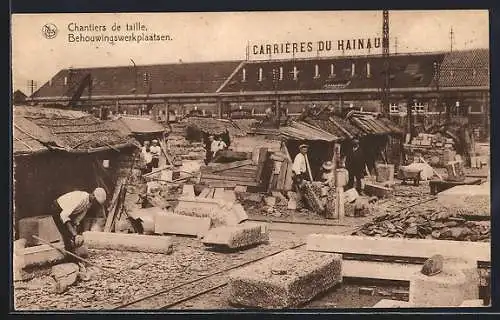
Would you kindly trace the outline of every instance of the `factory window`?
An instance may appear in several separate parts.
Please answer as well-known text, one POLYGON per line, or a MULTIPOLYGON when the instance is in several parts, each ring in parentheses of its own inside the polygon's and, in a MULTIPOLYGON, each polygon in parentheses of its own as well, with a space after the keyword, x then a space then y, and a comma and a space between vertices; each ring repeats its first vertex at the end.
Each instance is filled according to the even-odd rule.
POLYGON ((330 64, 330 77, 334 77, 335 73, 335 69, 334 66, 335 68, 334 64, 330 64))
POLYGON ((283 79, 283 72, 284 74, 283 70, 283 67, 279 67, 279 80, 282 81, 283 79))
POLYGON ((262 80, 263 72, 262 68, 259 68, 258 77, 258 81, 261 82, 262 80))
POLYGON ((64 79, 64 85, 66 86, 68 83, 68 77, 65 76, 64 79))
POLYGON ((396 104, 391 104, 390 107, 390 113, 399 113, 399 106, 396 104))
POLYGON ((367 62, 366 65, 366 69, 367 77, 370 78, 371 76, 371 69, 370 62, 367 62))
POLYGON ((315 68, 315 73, 314 78, 316 78, 316 79, 320 77, 319 71, 319 67, 316 63, 315 68))
POLYGON ((244 67, 242 70, 242 82, 246 82, 246 70, 244 67))
POLYGON ((296 66, 293 67, 293 73, 292 71, 293 75, 293 80, 298 80, 298 71, 296 66))
POLYGON ((351 66, 351 76, 354 76, 355 74, 355 63, 353 62, 351 66))

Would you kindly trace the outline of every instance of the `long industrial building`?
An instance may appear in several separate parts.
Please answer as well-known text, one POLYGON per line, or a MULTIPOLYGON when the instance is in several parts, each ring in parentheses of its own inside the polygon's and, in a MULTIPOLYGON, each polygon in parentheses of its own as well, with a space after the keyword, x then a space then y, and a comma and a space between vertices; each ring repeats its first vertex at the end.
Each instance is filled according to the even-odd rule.
MULTIPOLYGON (((66 105, 74 107, 107 107, 116 112, 141 113, 153 113, 161 117, 167 110, 183 115, 195 109, 222 117, 227 116, 232 110, 243 107, 259 113, 270 107, 282 106, 291 113, 299 112, 307 105, 313 104, 340 107, 353 106, 368 111, 382 112, 381 97, 386 75, 383 55, 350 56, 276 60, 206 62, 68 69, 61 70, 32 95, 32 103, 44 105, 66 105)), ((462 51, 409 54, 391 54, 389 58, 389 87, 390 113, 397 118, 410 103, 414 112, 436 114, 448 111, 469 114, 478 127, 489 131, 489 106, 490 102, 489 69, 489 49, 475 49, 462 51)))

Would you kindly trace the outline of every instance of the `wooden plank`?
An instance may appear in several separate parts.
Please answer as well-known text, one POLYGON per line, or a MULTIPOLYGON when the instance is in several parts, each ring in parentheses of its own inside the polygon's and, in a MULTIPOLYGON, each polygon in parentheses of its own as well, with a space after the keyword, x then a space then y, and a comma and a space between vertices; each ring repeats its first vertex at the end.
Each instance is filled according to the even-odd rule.
POLYGON ((283 190, 286 191, 291 191, 293 188, 293 177, 292 164, 291 161, 287 167, 287 171, 284 184, 283 190))
POLYGON ((459 241, 443 240, 419 239, 403 239, 351 236, 347 236, 327 234, 310 234, 307 238, 307 250, 340 253, 363 254, 368 255, 389 256, 419 258, 426 259, 436 254, 440 254, 444 256, 457 257, 480 262, 491 262, 490 243, 482 242, 459 241))
POLYGON ((288 161, 283 161, 283 163, 281 165, 280 172, 278 176, 276 188, 277 190, 282 191, 284 190, 285 180, 287 174, 288 166, 288 161))
POLYGON ((211 179, 203 180, 202 178, 202 182, 210 186, 211 187, 233 188, 238 185, 242 185, 244 184, 234 182, 230 182, 219 180, 209 180, 211 179))
POLYGON ((218 172, 230 169, 236 168, 253 164, 253 161, 250 159, 245 160, 237 161, 225 164, 215 164, 213 163, 208 165, 206 168, 212 172, 218 172))
POLYGON ((138 252, 160 253, 167 254, 171 254, 173 249, 173 243, 171 237, 150 235, 118 233, 96 232, 87 231, 83 233, 85 243, 89 248, 100 249, 118 250, 138 252))
POLYGON ((116 208, 117 209, 120 196, 122 192, 123 187, 127 179, 126 177, 120 177, 117 182, 108 212, 105 223, 104 230, 106 232, 110 232, 113 222, 115 219, 117 212, 116 208))
POLYGON ((259 151, 259 155, 258 159, 259 159, 257 167, 258 167, 256 177, 257 180, 260 181, 266 160, 267 159, 268 149, 266 148, 260 148, 259 151))
POLYGON ((254 178, 243 177, 233 176, 220 175, 212 174, 202 174, 202 179, 222 180, 227 181, 236 181, 251 182, 255 182, 256 179, 254 178))

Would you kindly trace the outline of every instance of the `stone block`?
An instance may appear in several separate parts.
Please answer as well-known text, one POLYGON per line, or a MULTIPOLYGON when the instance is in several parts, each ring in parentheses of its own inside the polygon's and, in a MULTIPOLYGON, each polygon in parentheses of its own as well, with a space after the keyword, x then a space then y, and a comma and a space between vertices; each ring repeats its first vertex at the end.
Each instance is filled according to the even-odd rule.
POLYGON ((466 300, 458 307, 485 307, 484 302, 482 299, 476 299, 472 300, 466 300))
POLYGON ((393 182, 394 180, 394 165, 392 164, 377 164, 376 167, 377 172, 376 181, 380 183, 385 182, 393 182))
POLYGON ((182 196, 185 197, 194 197, 195 195, 194 186, 189 184, 185 184, 183 185, 183 189, 182 196))
POLYGON ((266 225, 251 223, 246 223, 236 226, 225 226, 214 228, 206 233, 202 241, 206 246, 225 246, 232 249, 240 248, 259 244, 269 240, 269 231, 266 225))
POLYGON ((64 263, 53 266, 51 272, 52 277, 55 281, 53 283, 52 291, 59 294, 62 293, 68 289, 68 287, 72 285, 77 281, 79 273, 79 266, 75 263, 64 263))
POLYGON ((23 238, 26 239, 26 246, 33 246, 38 245, 43 243, 31 236, 35 235, 49 242, 56 242, 62 239, 58 230, 51 216, 45 215, 46 216, 41 216, 25 218, 19 220, 19 238, 23 238))
POLYGON ((119 250, 124 251, 143 252, 167 254, 171 254, 173 250, 173 243, 171 237, 163 236, 146 235, 138 234, 109 233, 107 232, 90 232, 83 232, 84 241, 88 248, 97 249, 119 250))
POLYGON ((416 307, 448 307, 459 306, 466 300, 475 299, 479 298, 478 284, 479 282, 479 276, 477 272, 477 267, 474 263, 461 260, 457 258, 443 260, 443 271, 433 276, 427 276, 419 272, 413 275, 410 281, 410 289, 409 302, 416 307))
POLYGON ((392 188, 388 188, 374 183, 366 182, 364 187, 364 191, 367 195, 371 196, 375 196, 379 198, 385 198, 389 197, 392 193, 393 189, 392 188))
POLYGON ((287 250, 237 270, 230 275, 229 286, 229 301, 233 304, 261 308, 287 308, 299 306, 342 282, 342 255, 326 253, 311 252, 300 250, 287 250))
POLYGON ((383 299, 376 304, 371 308, 411 308, 412 306, 409 302, 397 300, 383 299))
POLYGON ((192 217, 170 213, 164 213, 166 214, 157 215, 155 218, 155 234, 173 234, 184 235, 197 236, 206 233, 210 229, 211 223, 211 219, 209 218, 192 217))
POLYGON ((247 186, 236 186, 234 190, 235 193, 240 193, 247 192, 247 186))

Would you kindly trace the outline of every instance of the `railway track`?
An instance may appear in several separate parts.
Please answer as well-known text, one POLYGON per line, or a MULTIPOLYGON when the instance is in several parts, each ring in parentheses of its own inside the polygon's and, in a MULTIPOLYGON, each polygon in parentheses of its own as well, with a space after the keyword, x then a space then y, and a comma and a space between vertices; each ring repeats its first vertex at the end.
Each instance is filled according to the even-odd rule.
MULTIPOLYGON (((306 243, 301 243, 271 253, 233 266, 195 279, 175 286, 164 289, 152 294, 112 308, 115 310, 148 310, 169 309, 188 301, 209 293, 218 289, 224 287, 228 284, 228 273, 236 269, 278 254, 286 250, 302 247, 306 243)), ((404 263, 413 264, 422 264, 424 261, 420 259, 404 257, 391 257, 373 256, 346 254, 343 259, 350 260, 379 261, 404 263)), ((413 204, 396 211, 401 211, 423 203, 437 199, 433 197, 413 204)), ((358 228, 350 228, 340 234, 349 234, 358 228)))
POLYGON ((229 272, 236 269, 278 254, 286 250, 298 248, 305 245, 305 243, 301 243, 271 253, 233 266, 187 282, 183 283, 179 285, 164 289, 152 294, 118 306, 113 308, 113 310, 142 310, 167 309, 179 304, 227 285, 229 272))

